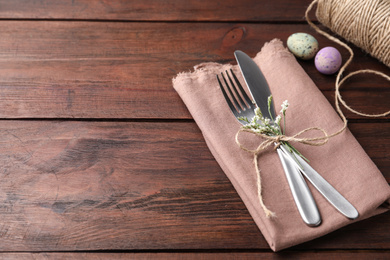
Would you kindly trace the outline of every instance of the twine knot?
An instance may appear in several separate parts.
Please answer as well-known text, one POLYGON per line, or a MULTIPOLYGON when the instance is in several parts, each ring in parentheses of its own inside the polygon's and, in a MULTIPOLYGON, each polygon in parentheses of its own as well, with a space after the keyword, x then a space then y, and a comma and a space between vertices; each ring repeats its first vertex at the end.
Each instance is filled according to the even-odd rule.
POLYGON ((262 191, 260 170, 258 164, 258 157, 260 153, 269 147, 274 144, 275 145, 274 150, 284 143, 291 142, 296 142, 301 143, 307 145, 316 146, 320 146, 326 144, 331 136, 328 135, 324 129, 317 127, 311 127, 303 130, 292 136, 287 136, 282 134, 278 135, 269 135, 246 128, 243 125, 236 134, 235 139, 238 146, 243 150, 252 154, 254 162, 257 175, 257 193, 260 204, 264 211, 267 217, 276 217, 275 213, 270 210, 265 206, 262 195, 262 191), (260 137, 265 140, 261 142, 256 149, 249 149, 242 145, 239 139, 239 135, 243 132, 247 132, 255 135, 260 137), (323 133, 323 136, 319 137, 309 138, 300 138, 301 135, 310 131, 319 131, 323 133))
POLYGON ((334 135, 328 135, 324 129, 319 127, 311 127, 303 130, 292 136, 287 136, 282 134, 280 135, 269 135, 246 128, 243 126, 238 131, 235 138, 238 145, 241 149, 250 153, 256 154, 256 155, 266 149, 274 143, 276 149, 282 144, 286 142, 296 142, 308 145, 315 146, 320 146, 326 144, 330 138, 334 135), (242 145, 238 138, 241 132, 248 132, 264 139, 264 141, 259 144, 257 148, 253 150, 247 148, 242 145), (319 131, 323 133, 323 136, 319 137, 309 138, 300 138, 301 135, 310 131, 319 131))
POLYGON ((277 135, 275 138, 274 142, 275 144, 274 150, 275 150, 280 147, 282 138, 286 136, 282 135, 277 135))

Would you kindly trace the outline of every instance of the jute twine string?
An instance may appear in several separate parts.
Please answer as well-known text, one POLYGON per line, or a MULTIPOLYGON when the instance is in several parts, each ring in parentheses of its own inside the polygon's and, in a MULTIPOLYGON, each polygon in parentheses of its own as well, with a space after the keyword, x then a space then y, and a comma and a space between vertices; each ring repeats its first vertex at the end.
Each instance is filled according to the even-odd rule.
POLYGON ((276 217, 275 213, 268 209, 264 203, 262 195, 262 190, 260 169, 258 163, 258 158, 261 152, 271 146, 275 144, 275 149, 279 147, 283 142, 298 142, 303 144, 315 146, 319 146, 323 145, 328 142, 329 137, 324 129, 317 127, 312 127, 303 130, 296 134, 292 136, 280 135, 270 136, 262 133, 256 132, 250 129, 240 128, 235 137, 236 142, 241 149, 252 154, 253 154, 253 159, 257 176, 257 195, 261 206, 267 218, 270 217, 276 217), (241 144, 239 140, 239 135, 243 132, 248 132, 264 139, 256 149, 249 149, 245 147, 241 144), (311 138, 299 138, 299 136, 309 131, 314 131, 316 130, 320 131, 325 135, 321 137, 311 138))
MULTIPOLYGON (((351 48, 346 44, 317 27, 309 18, 309 13, 315 4, 319 4, 317 16, 322 15, 323 17, 318 17, 320 21, 324 21, 326 16, 328 20, 338 24, 337 31, 343 36, 344 30, 351 29, 351 24, 346 21, 355 17, 356 13, 351 5, 361 10, 360 14, 361 24, 354 24, 352 27, 357 27, 351 37, 355 40, 348 38, 347 39, 359 46, 361 40, 363 48, 369 51, 373 51, 373 56, 377 57, 388 66, 390 66, 390 16, 390 1, 372 0, 337 0, 333 1, 329 0, 314 0, 309 6, 306 11, 305 16, 308 23, 318 33, 347 49, 351 56, 340 69, 337 75, 335 85, 335 106, 343 122, 343 126, 337 131, 332 134, 328 135, 324 129, 317 127, 311 127, 303 130, 292 136, 281 135, 271 136, 256 132, 250 129, 240 128, 235 137, 235 141, 241 149, 252 154, 257 175, 257 195, 261 206, 267 218, 276 216, 275 213, 268 209, 264 203, 262 193, 261 177, 258 159, 260 153, 274 144, 276 149, 284 142, 296 142, 313 146, 320 146, 326 144, 330 138, 338 135, 346 129, 347 125, 347 120, 340 107, 340 103, 351 112, 366 117, 381 117, 389 115, 390 111, 379 114, 368 114, 357 111, 348 106, 340 94, 340 87, 345 81, 353 76, 360 74, 374 74, 382 77, 390 81, 390 77, 382 72, 368 69, 355 71, 342 78, 343 73, 353 60, 354 54, 351 48), (263 140, 256 149, 249 149, 243 146, 238 139, 241 132, 248 132, 262 138, 263 140), (310 131, 319 131, 323 133, 323 136, 312 138, 300 138, 299 136, 310 131), (372 36, 367 36, 369 30, 372 36)), ((330 26, 330 23, 324 24, 330 26)))
POLYGON ((340 35, 359 46, 369 51, 374 51, 385 64, 390 67, 390 1, 374 0, 354 0, 334 1, 314 0, 309 6, 306 11, 305 16, 308 23, 315 31, 348 50, 350 57, 340 69, 337 75, 335 85, 335 102, 337 111, 343 120, 344 128, 337 132, 342 132, 347 127, 347 121, 343 113, 340 108, 339 102, 350 111, 361 116, 370 117, 381 117, 389 115, 390 111, 378 114, 368 114, 357 111, 348 106, 340 94, 340 87, 345 81, 353 76, 360 74, 374 74, 380 76, 389 81, 390 77, 383 72, 367 69, 355 71, 342 78, 343 73, 353 60, 354 54, 352 49, 345 43, 321 29, 312 22, 309 17, 309 13, 315 4, 319 4, 316 14, 320 22, 324 21, 325 25, 330 26, 330 29, 340 33, 340 35), (356 10, 357 6, 360 11, 363 22, 361 22, 355 17, 352 25, 348 17, 356 15, 356 10), (367 40, 367 35, 371 32, 379 32, 384 34, 376 34, 369 36, 377 39, 371 41, 367 40), (373 11, 376 11, 382 15, 369 16, 373 11), (347 29, 353 33, 346 34, 347 29), (366 42, 378 43, 380 44, 370 44, 366 42), (381 43, 385 47, 380 47, 381 43), (344 20, 343 15, 346 17, 344 20))
MULTIPOLYGON (((316 3, 318 3, 316 12, 316 16, 321 23, 348 41, 354 44, 381 61, 390 68, 390 0, 314 0, 310 8, 316 3)), ((308 19, 306 14, 306 19, 308 19)))

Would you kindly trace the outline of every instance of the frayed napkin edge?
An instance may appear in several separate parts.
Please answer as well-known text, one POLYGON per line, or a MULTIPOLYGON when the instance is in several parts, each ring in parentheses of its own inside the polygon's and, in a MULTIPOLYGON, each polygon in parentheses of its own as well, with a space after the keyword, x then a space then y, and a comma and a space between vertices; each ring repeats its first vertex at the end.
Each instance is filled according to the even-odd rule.
MULTIPOLYGON (((193 80, 198 78, 200 74, 205 73, 212 73, 216 75, 220 73, 225 70, 228 70, 232 68, 237 66, 237 65, 217 63, 218 62, 206 62, 195 65, 192 70, 185 71, 179 72, 176 76, 172 78, 172 83, 174 87, 178 82, 188 80, 193 80)), ((265 42, 260 51, 256 55, 253 59, 256 60, 265 53, 271 57, 276 54, 285 56, 290 58, 294 58, 291 52, 288 51, 287 47, 284 47, 282 40, 275 38, 270 41, 265 42)))

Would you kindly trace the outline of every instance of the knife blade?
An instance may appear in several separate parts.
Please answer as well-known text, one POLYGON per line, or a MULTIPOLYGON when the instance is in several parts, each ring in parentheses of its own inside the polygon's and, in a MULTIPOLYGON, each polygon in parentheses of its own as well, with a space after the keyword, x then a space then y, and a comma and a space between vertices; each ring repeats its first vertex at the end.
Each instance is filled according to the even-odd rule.
POLYGON ((268 98, 271 94, 268 84, 263 74, 260 69, 257 65, 248 55, 241 51, 238 50, 234 52, 235 57, 245 81, 249 89, 251 95, 262 112, 263 116, 272 119, 276 118, 273 99, 271 105, 272 110, 268 111, 268 98))

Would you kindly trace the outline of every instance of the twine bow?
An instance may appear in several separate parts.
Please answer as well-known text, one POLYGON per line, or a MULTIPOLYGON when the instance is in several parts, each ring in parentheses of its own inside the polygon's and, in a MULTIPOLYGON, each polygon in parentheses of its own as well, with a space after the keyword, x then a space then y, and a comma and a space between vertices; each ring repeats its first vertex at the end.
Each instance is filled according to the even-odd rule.
POLYGON ((292 136, 280 135, 268 135, 261 133, 243 127, 242 126, 236 134, 235 139, 238 146, 243 150, 252 154, 257 175, 257 193, 260 204, 264 211, 267 217, 274 217, 275 213, 270 210, 265 206, 262 195, 262 191, 260 170, 258 164, 258 158, 261 152, 269 147, 274 144, 276 149, 282 144, 288 142, 296 142, 301 143, 307 145, 315 146, 319 146, 323 145, 327 143, 330 137, 323 128, 315 127, 311 127, 303 130, 292 136), (264 141, 260 143, 256 149, 249 149, 242 145, 239 139, 239 135, 243 132, 248 132, 257 136, 261 137, 264 141), (324 136, 312 138, 300 138, 301 135, 307 132, 316 130, 322 132, 324 136))

